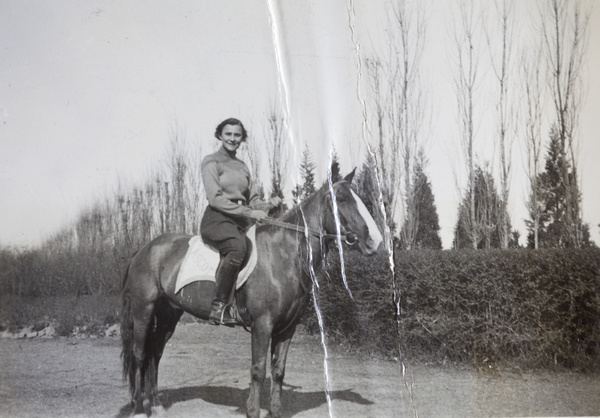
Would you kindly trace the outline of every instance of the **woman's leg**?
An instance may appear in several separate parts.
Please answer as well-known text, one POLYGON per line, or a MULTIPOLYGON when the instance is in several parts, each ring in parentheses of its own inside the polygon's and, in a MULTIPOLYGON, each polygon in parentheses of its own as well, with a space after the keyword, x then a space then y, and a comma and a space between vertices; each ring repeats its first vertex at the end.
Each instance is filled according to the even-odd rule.
POLYGON ((203 217, 201 227, 201 234, 204 242, 219 251, 221 259, 216 275, 215 294, 213 300, 209 321, 214 324, 222 324, 229 325, 238 323, 235 319, 231 317, 228 311, 225 307, 228 302, 239 271, 246 256, 246 238, 241 226, 233 219, 208 207, 203 217))
POLYGON ((228 303, 240 269, 246 254, 246 247, 245 238, 243 235, 240 239, 231 239, 220 248, 221 260, 216 273, 216 281, 215 292, 211 308, 211 313, 208 321, 215 325, 225 325, 236 324, 237 320, 231 317, 228 311, 225 307, 228 303))

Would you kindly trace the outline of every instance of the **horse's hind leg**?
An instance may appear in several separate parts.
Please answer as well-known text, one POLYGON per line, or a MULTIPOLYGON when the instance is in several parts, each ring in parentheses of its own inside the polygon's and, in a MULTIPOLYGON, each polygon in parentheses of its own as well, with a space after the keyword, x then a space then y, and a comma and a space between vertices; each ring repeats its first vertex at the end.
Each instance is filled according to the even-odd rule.
POLYGON ((146 388, 151 405, 153 414, 159 414, 164 410, 158 396, 158 375, 159 363, 163 353, 166 344, 173 334, 177 324, 184 311, 170 305, 166 299, 162 299, 157 302, 154 315, 155 326, 148 339, 148 351, 151 357, 149 361, 149 365, 146 377, 146 388))
POLYGON ((285 374, 285 369, 287 354, 295 329, 295 325, 282 333, 273 336, 271 344, 271 371, 272 377, 270 399, 269 416, 273 418, 280 418, 282 413, 281 398, 282 386, 285 374))
POLYGON ((153 324, 152 319, 154 307, 153 303, 137 304, 133 309, 133 344, 132 349, 135 368, 134 387, 132 395, 133 409, 134 415, 146 415, 143 402, 147 394, 145 385, 149 359, 147 355, 146 348, 148 332, 153 324))
POLYGON ((260 391, 266 375, 266 363, 268 348, 271 336, 272 326, 270 318, 260 318, 252 324, 252 355, 251 378, 249 396, 247 402, 247 409, 246 413, 249 418, 258 418, 260 415, 260 391))

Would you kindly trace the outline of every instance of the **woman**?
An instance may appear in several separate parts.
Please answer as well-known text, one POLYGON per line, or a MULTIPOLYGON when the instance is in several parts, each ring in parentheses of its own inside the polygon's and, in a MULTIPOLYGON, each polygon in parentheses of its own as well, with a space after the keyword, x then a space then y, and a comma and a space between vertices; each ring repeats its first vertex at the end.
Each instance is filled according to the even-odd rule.
POLYGON ((279 205, 282 201, 278 197, 272 198, 268 204, 260 199, 252 183, 250 172, 246 164, 236 157, 237 150, 247 137, 247 133, 243 125, 238 119, 231 118, 223 121, 216 127, 215 136, 222 144, 218 151, 204 158, 201 167, 202 177, 209 205, 204 213, 201 224, 201 237, 206 244, 218 250, 220 254, 220 263, 216 273, 216 285, 209 318, 209 323, 216 325, 232 325, 238 323, 225 308, 228 302, 239 271, 247 253, 245 231, 253 220, 260 220, 267 217, 267 212, 259 208, 271 208, 279 205))

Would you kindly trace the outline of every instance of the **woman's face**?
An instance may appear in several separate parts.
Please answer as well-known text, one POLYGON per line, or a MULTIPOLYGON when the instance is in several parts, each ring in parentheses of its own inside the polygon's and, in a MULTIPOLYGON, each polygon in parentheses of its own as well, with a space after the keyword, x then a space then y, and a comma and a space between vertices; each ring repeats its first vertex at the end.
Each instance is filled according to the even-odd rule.
POLYGON ((236 151, 239 147, 242 141, 243 134, 242 133, 242 127, 238 125, 228 125, 230 124, 224 126, 221 133, 219 138, 222 142, 224 148, 228 151, 232 152, 236 151))

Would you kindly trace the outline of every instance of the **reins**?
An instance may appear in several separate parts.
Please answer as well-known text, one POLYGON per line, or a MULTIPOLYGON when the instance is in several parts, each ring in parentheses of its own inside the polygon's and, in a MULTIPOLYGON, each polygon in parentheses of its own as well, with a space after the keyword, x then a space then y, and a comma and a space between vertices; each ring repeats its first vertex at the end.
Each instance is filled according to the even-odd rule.
POLYGON ((358 241, 356 234, 352 233, 340 234, 334 234, 322 233, 321 231, 317 231, 313 229, 294 224, 276 220, 271 218, 263 218, 257 222, 275 226, 276 226, 292 230, 306 234, 307 233, 316 237, 323 239, 336 239, 340 237, 349 245, 353 245, 358 241))

